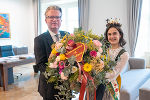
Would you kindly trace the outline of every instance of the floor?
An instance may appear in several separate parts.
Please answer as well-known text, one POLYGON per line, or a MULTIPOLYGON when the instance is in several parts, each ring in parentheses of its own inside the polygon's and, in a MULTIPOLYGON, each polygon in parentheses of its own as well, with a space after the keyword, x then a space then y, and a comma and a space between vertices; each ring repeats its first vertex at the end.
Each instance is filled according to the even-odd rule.
MULTIPOLYGON (((39 74, 34 74, 33 67, 31 67, 35 64, 26 64, 28 65, 17 66, 13 68, 14 74, 14 81, 16 81, 7 88, 9 88, 8 91, 3 91, 3 89, 4 88, 0 87, 0 100, 42 100, 42 98, 37 91, 38 86, 38 82, 39 74), (20 73, 22 74, 20 77, 20 73), (18 78, 16 77, 19 76, 18 78)), ((74 100, 78 100, 78 98, 73 98, 75 99, 71 99, 74 100)))
POLYGON ((33 69, 32 65, 33 67, 33 64, 26 64, 28 65, 18 66, 13 68, 14 72, 14 76, 15 80, 14 84, 9 85, 9 90, 7 91, 3 91, 3 89, 4 88, 0 87, 0 98, 3 98, 0 100, 42 100, 42 99, 38 92, 37 91, 38 83, 38 79, 39 75, 38 74, 34 75, 33 69), (17 78, 16 74, 17 75, 19 76, 18 80, 17 78), (20 76, 20 74, 21 72, 22 74, 22 76, 20 76), (20 73, 18 73, 19 71, 20 73))
MULTIPOLYGON (((13 68, 14 72, 14 76, 15 80, 14 84, 9 85, 9 90, 7 91, 3 91, 3 89, 4 88, 0 87, 0 100, 42 100, 42 99, 38 92, 37 93, 38 83, 39 74, 37 74, 35 75, 33 71, 33 64, 28 64, 26 65, 15 67, 13 68), (16 76, 17 75, 19 76, 18 80, 16 76), (21 73, 22 73, 21 77, 20 74, 21 73), (19 71, 20 73, 18 73, 19 71)), ((78 98, 74 98, 74 99, 71 100, 78 100, 78 98)), ((138 100, 139 100, 139 98, 135 99, 138 100)), ((78 95, 76 96, 78 97, 78 95)))

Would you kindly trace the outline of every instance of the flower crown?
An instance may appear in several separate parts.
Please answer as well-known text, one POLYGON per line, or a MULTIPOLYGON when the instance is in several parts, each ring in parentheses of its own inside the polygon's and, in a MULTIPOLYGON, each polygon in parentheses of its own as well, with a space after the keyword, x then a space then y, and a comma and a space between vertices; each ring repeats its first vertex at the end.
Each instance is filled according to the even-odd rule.
POLYGON ((110 19, 105 20, 107 21, 106 27, 115 26, 121 27, 122 26, 119 22, 120 19, 114 18, 113 20, 112 18, 110 19))

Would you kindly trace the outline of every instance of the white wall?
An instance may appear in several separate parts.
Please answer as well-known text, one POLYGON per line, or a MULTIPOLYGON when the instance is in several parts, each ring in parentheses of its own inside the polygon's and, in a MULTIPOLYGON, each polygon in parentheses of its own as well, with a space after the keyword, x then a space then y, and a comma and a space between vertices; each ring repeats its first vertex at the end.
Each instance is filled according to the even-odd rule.
MULTIPOLYGON (((11 39, 0 39, 0 45, 3 45, 10 44, 18 46, 19 45, 24 45, 28 46, 29 50, 29 52, 33 52, 33 41, 35 36, 33 20, 33 15, 32 0, 0 0, 0 13, 9 13, 10 17, 10 23, 11 39)), ((128 40, 127 36, 128 38, 127 31, 128 33, 127 22, 127 0, 90 0, 90 7, 89 12, 90 10, 89 19, 89 29, 92 29, 94 34, 103 34, 105 30, 106 26, 106 19, 109 18, 120 18, 120 23, 122 23, 122 28, 125 34, 125 38, 127 42, 127 49, 129 52, 128 40)))
POLYGON ((28 49, 30 53, 32 52, 33 54, 33 41, 35 36, 34 31, 33 15, 32 0, 0 0, 0 13, 9 13, 10 30, 11 34, 11 38, 9 39, 0 39, 0 45, 4 45, 11 44, 14 46, 24 46, 24 45, 28 46, 28 49))
POLYGON ((127 39, 128 35, 127 18, 127 0, 90 0, 90 6, 89 23, 89 29, 92 29, 93 31, 93 33, 98 34, 103 34, 105 32, 106 26, 106 19, 109 18, 109 19, 112 18, 119 18, 120 20, 121 25, 122 23, 122 28, 125 35, 125 40, 126 38, 127 43, 126 47, 129 52, 128 37, 127 39))

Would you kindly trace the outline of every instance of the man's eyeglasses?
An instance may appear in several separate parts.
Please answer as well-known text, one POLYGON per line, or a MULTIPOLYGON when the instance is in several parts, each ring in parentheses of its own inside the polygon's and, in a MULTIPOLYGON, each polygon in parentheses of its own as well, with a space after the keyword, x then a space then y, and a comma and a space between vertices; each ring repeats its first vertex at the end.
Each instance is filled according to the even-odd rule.
POLYGON ((56 19, 60 19, 62 17, 60 16, 46 16, 46 18, 50 19, 54 19, 55 18, 56 19))

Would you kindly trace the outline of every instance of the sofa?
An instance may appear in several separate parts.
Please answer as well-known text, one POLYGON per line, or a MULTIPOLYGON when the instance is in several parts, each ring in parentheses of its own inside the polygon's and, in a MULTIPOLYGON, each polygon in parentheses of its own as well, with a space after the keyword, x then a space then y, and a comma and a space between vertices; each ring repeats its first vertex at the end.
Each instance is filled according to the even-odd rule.
POLYGON ((13 46, 13 50, 15 55, 28 54, 28 47, 26 46, 13 46))
POLYGON ((145 62, 145 60, 141 58, 136 58, 130 57, 128 63, 124 69, 121 74, 122 83, 121 84, 120 96, 120 100, 136 100, 138 98, 139 94, 139 89, 150 77, 150 69, 146 69, 145 62))

